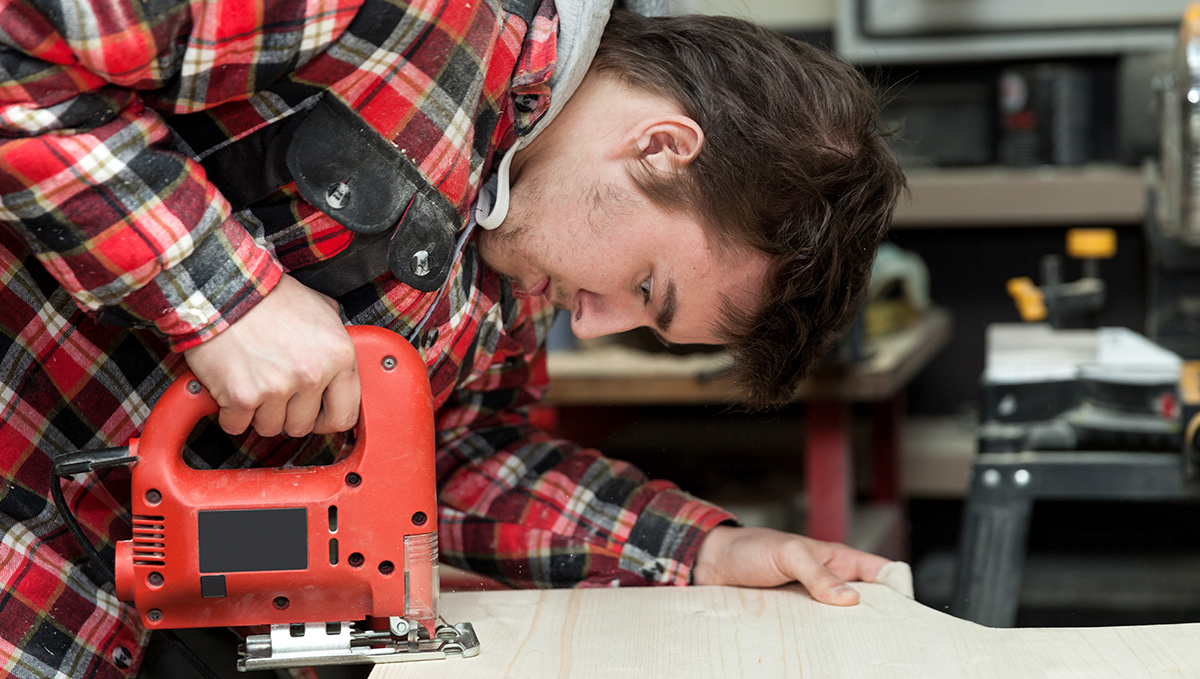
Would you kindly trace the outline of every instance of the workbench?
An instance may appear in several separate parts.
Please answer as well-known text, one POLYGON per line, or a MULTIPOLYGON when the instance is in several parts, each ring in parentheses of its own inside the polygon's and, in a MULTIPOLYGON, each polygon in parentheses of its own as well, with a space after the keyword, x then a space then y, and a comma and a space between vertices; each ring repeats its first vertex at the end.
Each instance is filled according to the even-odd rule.
MULTIPOLYGON (((807 534, 820 539, 854 544, 874 552, 879 546, 874 538, 853 539, 854 491, 849 439, 850 403, 871 403, 874 490, 871 502, 894 523, 901 522, 894 508, 899 498, 897 462, 901 421, 904 415, 904 390, 908 384, 951 339, 951 317, 945 309, 931 308, 905 330, 865 341, 865 359, 849 366, 818 368, 799 387, 794 398, 805 403, 804 469, 808 508, 807 534)), ((737 394, 722 373, 727 358, 724 353, 680 355, 644 352, 618 345, 577 351, 551 352, 547 363, 551 380, 545 403, 558 406, 699 405, 737 403, 737 394)), ((893 550, 889 556, 903 557, 893 550)))
POLYGON ((613 678, 619 677, 757 679, 796 677, 931 679, 1097 679, 1143 677, 1200 677, 1200 624, 1107 628, 1051 629, 994 629, 958 619, 924 606, 883 585, 855 583, 862 599, 857 606, 842 608, 816 603, 797 585, 767 590, 725 587, 627 588, 578 590, 465 592, 442 595, 441 614, 448 622, 472 622, 482 648, 479 656, 376 666, 370 679, 613 678))

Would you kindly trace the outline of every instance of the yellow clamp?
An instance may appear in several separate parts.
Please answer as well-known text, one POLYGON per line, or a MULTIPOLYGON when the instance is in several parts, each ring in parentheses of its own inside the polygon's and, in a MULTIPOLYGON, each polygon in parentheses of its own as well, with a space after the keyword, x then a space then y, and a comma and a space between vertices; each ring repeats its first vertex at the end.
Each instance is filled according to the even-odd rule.
POLYGON ((1116 231, 1109 228, 1074 228, 1068 230, 1066 236, 1066 249, 1069 256, 1079 259, 1109 259, 1116 255, 1116 231))
POLYGON ((1035 285, 1029 277, 1018 277, 1009 279, 1006 286, 1008 294, 1012 297, 1023 322, 1036 322, 1046 320, 1047 312, 1043 292, 1035 285))

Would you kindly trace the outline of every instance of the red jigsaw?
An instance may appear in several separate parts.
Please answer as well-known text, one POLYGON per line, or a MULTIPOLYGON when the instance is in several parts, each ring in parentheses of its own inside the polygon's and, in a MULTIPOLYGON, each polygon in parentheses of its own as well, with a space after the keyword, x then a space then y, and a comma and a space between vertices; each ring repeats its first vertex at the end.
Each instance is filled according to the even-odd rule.
POLYGON ((131 440, 133 537, 116 545, 116 592, 121 600, 133 602, 148 629, 272 625, 271 634, 248 637, 238 669, 396 661, 478 654, 478 643, 470 624, 437 625, 438 575, 433 409, 426 367, 415 349, 400 336, 383 328, 348 327, 356 349, 362 394, 360 419, 353 433, 353 451, 329 466, 199 470, 188 467, 180 453, 197 422, 218 412, 217 403, 189 371, 176 380, 154 407, 140 438, 131 440), (354 621, 387 619, 387 630, 355 629, 354 621))

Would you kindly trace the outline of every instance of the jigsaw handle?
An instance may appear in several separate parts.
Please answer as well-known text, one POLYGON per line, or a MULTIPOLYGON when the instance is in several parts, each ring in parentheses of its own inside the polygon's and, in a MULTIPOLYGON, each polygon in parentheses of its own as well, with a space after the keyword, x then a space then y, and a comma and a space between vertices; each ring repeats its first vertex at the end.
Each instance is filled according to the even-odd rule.
MULTIPOLYGON (((432 412, 432 400, 425 365, 416 350, 401 336, 389 330, 372 326, 348 326, 347 330, 356 347, 358 371, 362 394, 359 420, 356 426, 356 452, 366 448, 364 444, 376 427, 414 430, 411 422, 403 422, 403 411, 432 412), (405 386, 402 392, 395 391, 396 384, 405 386)), ((155 405, 138 442, 139 464, 161 464, 177 468, 186 467, 180 455, 189 436, 200 421, 218 413, 219 407, 211 395, 189 369, 176 379, 155 405)), ((422 421, 415 426, 418 431, 428 425, 422 421)))

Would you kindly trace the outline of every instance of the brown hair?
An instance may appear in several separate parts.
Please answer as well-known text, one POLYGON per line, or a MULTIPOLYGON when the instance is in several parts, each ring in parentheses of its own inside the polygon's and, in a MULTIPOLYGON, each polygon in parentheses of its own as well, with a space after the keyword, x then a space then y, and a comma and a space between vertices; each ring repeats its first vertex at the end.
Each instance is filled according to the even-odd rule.
POLYGON ((657 174, 645 163, 632 171, 639 186, 657 205, 697 216, 715 247, 759 250, 771 258, 766 287, 757 310, 736 309, 725 303, 716 329, 734 355, 734 379, 754 409, 786 403, 811 366, 856 317, 864 296, 876 249, 887 230, 904 178, 880 130, 876 92, 858 71, 831 52, 738 19, 714 16, 648 17, 616 10, 606 29, 592 68, 618 77, 631 86, 672 98, 705 131, 704 147, 682 173, 657 174))

